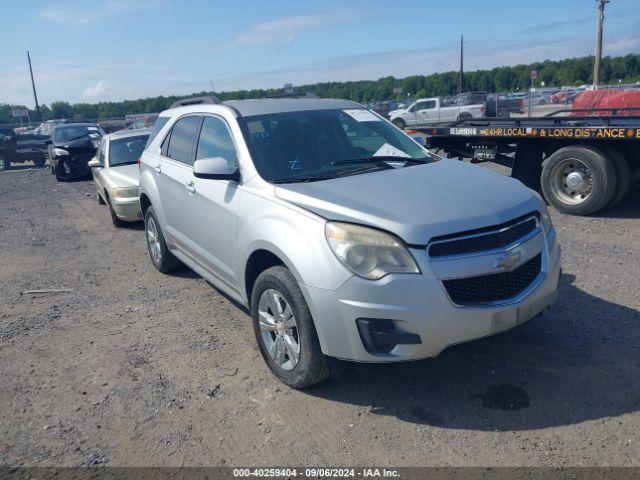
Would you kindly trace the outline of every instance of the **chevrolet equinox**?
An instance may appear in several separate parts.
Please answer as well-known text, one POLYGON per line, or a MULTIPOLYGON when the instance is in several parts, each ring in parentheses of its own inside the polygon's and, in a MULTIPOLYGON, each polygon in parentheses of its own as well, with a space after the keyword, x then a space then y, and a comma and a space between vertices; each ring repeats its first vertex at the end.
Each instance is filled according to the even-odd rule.
POLYGON ((448 346, 512 329, 539 314, 555 301, 560 273, 560 249, 545 205, 539 196, 516 180, 455 159, 435 161, 426 149, 388 121, 352 101, 306 97, 221 101, 213 97, 180 101, 159 116, 140 161, 140 202, 150 259, 160 272, 168 272, 184 263, 224 293, 250 310, 257 344, 266 364, 283 383, 299 389, 326 379, 334 359, 368 362, 394 362, 434 357, 448 346))

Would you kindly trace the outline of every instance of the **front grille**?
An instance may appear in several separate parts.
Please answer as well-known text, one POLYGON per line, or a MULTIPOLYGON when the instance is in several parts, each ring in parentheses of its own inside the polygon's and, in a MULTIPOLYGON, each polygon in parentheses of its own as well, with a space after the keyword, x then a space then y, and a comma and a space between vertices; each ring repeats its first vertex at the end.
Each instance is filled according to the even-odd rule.
POLYGON ((533 282, 541 271, 542 261, 542 254, 540 253, 527 262, 512 271, 458 279, 443 280, 444 287, 452 301, 458 305, 471 305, 484 304, 503 301, 516 297, 527 289, 533 282))
POLYGON ((472 253, 503 248, 517 241, 532 232, 537 228, 537 223, 535 217, 530 216, 525 221, 521 218, 505 224, 478 231, 456 234, 453 238, 441 237, 434 239, 436 243, 432 243, 429 247, 428 252, 431 258, 472 253))

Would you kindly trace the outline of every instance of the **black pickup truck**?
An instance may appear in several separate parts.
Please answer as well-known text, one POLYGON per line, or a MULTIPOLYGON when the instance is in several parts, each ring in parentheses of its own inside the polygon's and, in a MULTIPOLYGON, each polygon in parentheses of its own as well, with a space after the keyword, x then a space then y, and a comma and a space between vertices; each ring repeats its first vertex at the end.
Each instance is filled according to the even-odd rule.
POLYGON ((463 106, 470 105, 485 104, 485 117, 495 117, 504 118, 508 117, 513 113, 524 113, 524 101, 521 99, 509 98, 503 94, 489 94, 485 92, 466 92, 456 95, 452 100, 454 105, 463 106))
POLYGON ((624 107, 625 111, 638 114, 619 116, 620 107, 611 108, 562 110, 543 117, 466 119, 444 125, 412 129, 426 135, 426 146, 436 152, 443 151, 449 158, 470 159, 472 163, 494 162, 511 168, 511 176, 518 179, 531 188, 542 192, 547 201, 560 211, 576 215, 588 215, 617 204, 627 194, 635 172, 640 170, 640 107, 624 107))
POLYGON ((45 165, 47 156, 47 146, 46 141, 50 139, 50 135, 42 135, 31 133, 16 133, 12 128, 0 126, 0 170, 6 170, 10 169, 12 163, 23 163, 31 160, 36 167, 42 167, 45 165))

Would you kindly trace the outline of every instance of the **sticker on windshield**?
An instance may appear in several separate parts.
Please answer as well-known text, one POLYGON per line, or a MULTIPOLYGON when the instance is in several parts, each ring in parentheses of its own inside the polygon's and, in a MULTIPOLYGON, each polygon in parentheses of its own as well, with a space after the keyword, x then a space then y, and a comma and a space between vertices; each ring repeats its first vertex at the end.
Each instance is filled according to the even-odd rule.
POLYGON ((373 155, 373 157, 382 156, 386 156, 406 158, 411 158, 411 156, 405 152, 387 143, 386 143, 376 151, 373 155))
POLYGON ((362 109, 345 109, 344 112, 359 122, 381 121, 381 119, 368 110, 362 109))

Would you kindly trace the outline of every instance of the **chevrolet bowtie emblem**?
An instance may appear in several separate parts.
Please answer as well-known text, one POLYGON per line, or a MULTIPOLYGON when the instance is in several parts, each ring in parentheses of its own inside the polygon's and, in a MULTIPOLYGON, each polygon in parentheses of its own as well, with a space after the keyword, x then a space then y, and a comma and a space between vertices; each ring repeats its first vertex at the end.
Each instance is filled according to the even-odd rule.
POLYGON ((495 269, 503 268, 504 269, 511 269, 517 266, 521 259, 522 255, 522 251, 515 251, 506 253, 494 258, 493 265, 495 269))

